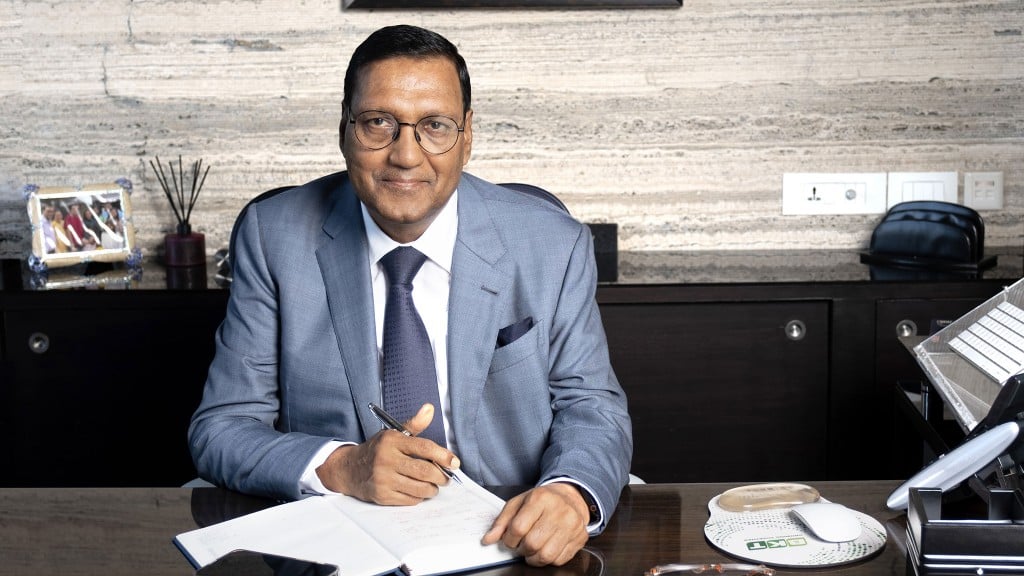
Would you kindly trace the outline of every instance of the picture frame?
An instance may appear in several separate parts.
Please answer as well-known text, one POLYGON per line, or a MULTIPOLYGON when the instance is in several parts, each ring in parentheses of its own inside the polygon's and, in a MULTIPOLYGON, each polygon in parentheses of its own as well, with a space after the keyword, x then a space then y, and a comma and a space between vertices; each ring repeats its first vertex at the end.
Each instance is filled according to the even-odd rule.
POLYGON ((141 253, 136 246, 130 197, 131 183, 124 178, 115 182, 76 186, 52 187, 24 186, 23 193, 31 226, 32 253, 29 258, 30 268, 38 274, 51 268, 64 267, 87 262, 126 262, 131 265, 137 264, 141 253))
POLYGON ((393 8, 397 9, 426 8, 563 8, 569 9, 574 8, 680 8, 683 4, 683 0, 342 0, 342 9, 380 9, 393 8))
POLYGON ((29 280, 28 287, 35 291, 80 289, 89 290, 129 290, 140 286, 142 275, 142 269, 137 267, 127 267, 119 269, 109 270, 95 274, 89 275, 58 271, 41 275, 33 274, 29 280))

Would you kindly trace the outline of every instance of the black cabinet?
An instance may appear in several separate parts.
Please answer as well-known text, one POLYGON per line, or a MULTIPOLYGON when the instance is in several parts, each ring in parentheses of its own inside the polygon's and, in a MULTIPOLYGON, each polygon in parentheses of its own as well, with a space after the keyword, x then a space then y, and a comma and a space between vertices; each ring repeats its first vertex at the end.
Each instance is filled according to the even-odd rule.
POLYGON ((608 337, 612 363, 629 399, 635 441, 632 471, 649 482, 774 481, 781 479, 824 479, 826 474, 829 326, 829 305, 827 301, 800 302, 739 302, 603 304, 601 310, 608 337))
POLYGON ((966 280, 935 282, 777 282, 721 284, 604 285, 597 294, 608 337, 613 366, 627 393, 634 429, 634 473, 651 481, 781 481, 797 479, 854 480, 907 477, 921 462, 919 437, 915 446, 893 405, 894 384, 900 379, 922 375, 897 338, 897 327, 911 320, 926 334, 932 321, 953 320, 1004 288, 1004 280, 966 280), (792 340, 792 321, 800 321, 805 330, 802 339, 792 340))
POLYGON ((162 292, 22 293, 6 297, 3 310, 3 385, 0 391, 7 455, 0 486, 168 486, 181 484, 196 476, 187 448, 186 435, 190 416, 198 404, 207 369, 213 355, 215 330, 223 317, 226 293, 207 291, 191 293, 162 292))
MULTIPOLYGON (((635 437, 633 472, 650 482, 833 480, 904 478, 919 467, 923 455, 894 408, 894 385, 923 376, 896 336, 912 323, 925 335, 934 321, 955 319, 1022 276, 1020 255, 1002 257, 991 278, 935 281, 874 281, 854 258, 836 268, 836 255, 813 253, 804 260, 795 254, 713 256, 644 254, 631 260, 619 254, 620 281, 598 286, 597 295, 614 368, 628 396, 635 437)), ((196 476, 185 444, 188 422, 198 403, 213 352, 215 332, 224 315, 228 291, 214 284, 215 270, 197 279, 148 271, 141 284, 130 289, 34 290, 15 276, 19 267, 0 262, 0 427, 7 455, 0 485, 63 486, 179 485, 196 476)))
POLYGON ((883 388, 887 388, 894 397, 895 419, 890 465, 895 477, 904 478, 912 475, 938 455, 927 442, 922 442, 921 431, 915 430, 914 424, 925 419, 923 414, 913 415, 897 409, 911 401, 920 412, 930 405, 932 416, 928 425, 939 438, 949 439, 963 436, 963 432, 951 414, 943 414, 941 397, 930 385, 927 377, 901 338, 926 337, 969 312, 984 302, 988 297, 972 298, 950 298, 927 300, 906 298, 879 300, 877 305, 876 342, 877 348, 875 381, 883 388))

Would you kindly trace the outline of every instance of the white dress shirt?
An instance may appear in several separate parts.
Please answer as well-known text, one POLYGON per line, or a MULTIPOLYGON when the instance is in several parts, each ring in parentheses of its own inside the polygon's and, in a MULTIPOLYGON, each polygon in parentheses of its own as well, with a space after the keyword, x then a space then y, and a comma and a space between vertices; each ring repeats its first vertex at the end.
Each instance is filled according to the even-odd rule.
MULTIPOLYGON (((450 424, 451 404, 448 391, 447 351, 448 305, 450 286, 450 274, 458 226, 457 189, 442 210, 420 238, 408 244, 426 255, 427 259, 413 280, 413 300, 427 331, 433 352, 441 405, 439 414, 443 421, 448 449, 457 455, 457 439, 450 424)), ((382 347, 384 312, 387 295, 387 280, 380 262, 381 257, 400 245, 384 233, 369 214, 365 206, 360 204, 368 241, 368 257, 374 305, 378 362, 382 362, 382 347)), ((332 440, 321 448, 306 468, 300 482, 303 493, 322 494, 330 492, 321 482, 315 471, 335 449, 346 443, 332 440)))
MULTIPOLYGON (((426 255, 427 259, 413 279, 413 301, 426 329, 433 351, 439 396, 441 404, 439 415, 442 416, 448 449, 457 454, 457 439, 450 424, 451 404, 448 392, 447 353, 448 309, 452 260, 458 226, 457 190, 421 237, 407 245, 426 255)), ((373 292, 378 362, 383 362, 382 344, 385 308, 388 284, 380 259, 400 245, 386 234, 376 225, 363 205, 362 210, 368 238, 370 270, 373 292)))

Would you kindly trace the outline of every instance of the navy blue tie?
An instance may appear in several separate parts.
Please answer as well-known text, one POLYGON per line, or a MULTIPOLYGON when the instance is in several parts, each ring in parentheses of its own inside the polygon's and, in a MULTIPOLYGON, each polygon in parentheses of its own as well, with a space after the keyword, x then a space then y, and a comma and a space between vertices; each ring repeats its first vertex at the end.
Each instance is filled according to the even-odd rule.
POLYGON ((383 408, 403 424, 414 415, 424 403, 431 403, 435 408, 435 414, 430 426, 419 435, 446 447, 446 442, 433 353, 428 335, 412 299, 412 280, 426 259, 424 254, 411 247, 399 246, 380 259, 388 282, 388 292, 385 310, 383 337, 383 408))

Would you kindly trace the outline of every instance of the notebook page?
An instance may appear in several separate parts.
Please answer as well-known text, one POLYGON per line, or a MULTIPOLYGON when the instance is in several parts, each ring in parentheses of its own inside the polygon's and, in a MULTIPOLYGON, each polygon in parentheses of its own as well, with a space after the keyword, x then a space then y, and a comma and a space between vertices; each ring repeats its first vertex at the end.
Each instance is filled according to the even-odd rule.
POLYGON ((213 525, 180 534, 175 539, 176 543, 197 567, 205 566, 234 550, 248 550, 340 566, 340 574, 374 575, 392 573, 401 562, 344 515, 331 502, 349 497, 331 495, 312 497, 280 505, 213 525))
POLYGON ((436 574, 507 562, 516 558, 515 554, 499 544, 483 546, 480 541, 504 505, 504 501, 477 484, 460 471, 456 471, 463 483, 452 482, 440 488, 437 496, 413 506, 397 507, 379 506, 350 498, 331 501, 349 517, 356 519, 367 532, 378 536, 378 540, 417 575, 436 574))

